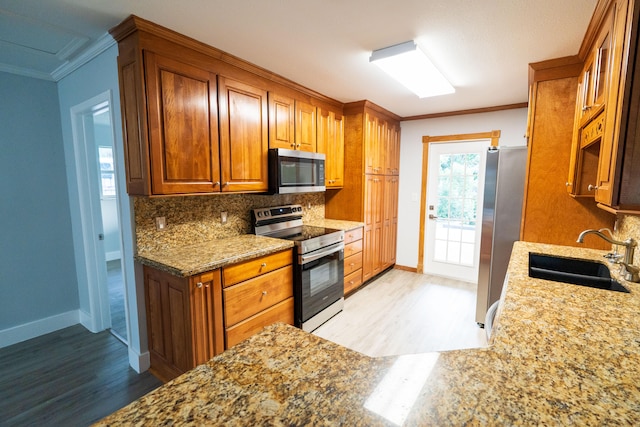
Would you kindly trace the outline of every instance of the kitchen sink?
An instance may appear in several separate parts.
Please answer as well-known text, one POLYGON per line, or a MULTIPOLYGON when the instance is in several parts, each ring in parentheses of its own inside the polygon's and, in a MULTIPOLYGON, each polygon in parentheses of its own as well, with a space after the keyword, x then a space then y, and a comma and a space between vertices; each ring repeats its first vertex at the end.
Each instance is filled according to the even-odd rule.
POLYGON ((604 264, 590 260, 541 254, 537 253, 529 253, 529 276, 531 277, 607 290, 630 293, 629 291, 617 281, 611 277, 609 268, 604 264))

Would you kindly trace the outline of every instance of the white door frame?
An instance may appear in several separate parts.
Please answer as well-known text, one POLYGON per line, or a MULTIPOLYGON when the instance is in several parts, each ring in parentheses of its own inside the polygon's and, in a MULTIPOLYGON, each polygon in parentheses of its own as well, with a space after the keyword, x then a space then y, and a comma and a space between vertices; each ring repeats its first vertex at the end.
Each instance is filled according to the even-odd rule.
POLYGON ((498 146, 499 140, 501 134, 501 130, 494 130, 490 132, 437 136, 423 136, 422 139, 423 144, 421 200, 420 207, 420 224, 419 233, 418 254, 417 273, 424 273, 424 256, 425 236, 427 201, 428 171, 429 157, 429 143, 436 143, 464 142, 468 141, 487 139, 491 140, 491 146, 498 146))
MULTIPOLYGON (((89 302, 89 312, 80 311, 80 320, 83 325, 92 332, 98 332, 109 328, 111 324, 104 245, 98 236, 103 233, 102 227, 101 210, 97 171, 97 163, 93 149, 93 139, 89 140, 87 134, 88 130, 85 124, 86 117, 92 114, 96 106, 108 102, 111 126, 114 127, 112 93, 108 90, 71 108, 70 113, 73 137, 73 144, 76 172, 81 224, 81 237, 86 273, 85 281, 80 281, 79 286, 86 285, 89 302)), ((112 132, 113 146, 115 151, 115 133, 112 132)), ((121 216, 119 206, 118 202, 118 215, 121 216)))
MULTIPOLYGON (((489 138, 470 141, 458 141, 446 143, 429 144, 431 168, 438 169, 441 153, 477 153, 480 157, 478 188, 476 199, 478 208, 476 214, 476 224, 474 233, 476 237, 473 254, 473 264, 468 266, 435 259, 435 244, 438 219, 429 218, 430 214, 437 213, 433 210, 438 204, 438 179, 428 180, 427 197, 428 207, 427 216, 425 220, 425 248, 424 269, 426 273, 472 283, 477 283, 479 262, 482 216, 482 206, 484 183, 484 172, 486 168, 486 149, 490 143, 489 138)), ((430 169, 432 177, 437 176, 437 171, 430 169)))

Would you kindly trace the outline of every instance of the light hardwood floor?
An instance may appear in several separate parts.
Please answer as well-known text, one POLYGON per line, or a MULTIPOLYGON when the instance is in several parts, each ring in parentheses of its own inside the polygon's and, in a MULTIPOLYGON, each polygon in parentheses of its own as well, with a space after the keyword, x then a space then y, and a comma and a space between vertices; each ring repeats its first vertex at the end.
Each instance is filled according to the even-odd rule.
POLYGON ((486 346, 486 337, 484 329, 479 328, 475 321, 476 285, 449 279, 392 269, 385 273, 357 292, 346 298, 344 310, 314 331, 314 334, 372 357, 386 356, 482 347, 486 346))

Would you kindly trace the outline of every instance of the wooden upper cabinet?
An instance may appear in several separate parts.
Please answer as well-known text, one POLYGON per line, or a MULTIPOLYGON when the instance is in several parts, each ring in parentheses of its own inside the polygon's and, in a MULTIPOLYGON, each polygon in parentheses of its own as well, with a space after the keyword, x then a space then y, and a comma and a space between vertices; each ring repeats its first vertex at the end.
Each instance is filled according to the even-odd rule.
POLYGON ((267 158, 270 139, 271 146, 315 152, 317 141, 317 103, 340 106, 334 101, 284 78, 203 43, 132 15, 108 31, 118 43, 118 64, 123 130, 125 166, 128 194, 146 196, 230 192, 268 192, 267 158), (270 92, 281 90, 285 95, 270 92))
POLYGON ((611 81, 611 65, 613 52, 612 45, 613 36, 612 35, 614 19, 615 6, 612 6, 607 14, 590 53, 587 59, 579 82, 581 93, 578 94, 580 111, 579 118, 580 125, 583 126, 601 113, 605 106, 606 98, 611 81))
POLYGON ((384 155, 385 165, 385 174, 390 175, 399 175, 400 153, 400 134, 399 127, 394 124, 387 124, 386 129, 386 134, 384 155))
POLYGON ((295 149, 295 102, 292 98, 271 92, 268 94, 269 100, 269 148, 295 149))
POLYGON ((365 137, 364 141, 365 173, 370 174, 380 174, 384 173, 384 165, 382 164, 381 151, 381 143, 382 135, 381 133, 382 127, 377 117, 369 113, 365 113, 364 118, 365 137))
POLYGON ((220 180, 218 138, 216 75, 210 72, 145 50, 144 54, 148 112, 152 194, 171 194, 209 192, 218 191, 220 180))
POLYGON ((607 112, 615 111, 615 102, 608 108, 609 100, 608 95, 610 91, 616 92, 619 82, 619 66, 616 77, 615 69, 616 53, 614 47, 614 41, 621 43, 614 33, 617 27, 616 11, 619 11, 620 2, 613 1, 607 10, 584 64, 583 70, 579 78, 574 128, 568 178, 566 184, 567 191, 572 195, 578 197, 595 197, 600 186, 598 183, 599 169, 602 169, 601 156, 601 150, 609 151, 606 146, 611 140, 606 138, 605 133, 607 112))
POLYGON ((325 170, 326 177, 325 182, 327 188, 339 188, 343 187, 344 179, 344 119, 342 114, 324 109, 318 108, 317 123, 317 153, 324 153, 326 157, 325 170))
MULTIPOLYGON (((388 162, 387 158, 390 154, 388 151, 390 144, 389 124, 384 120, 366 112, 364 117, 365 139, 365 145, 364 149, 365 161, 365 173, 372 174, 392 174, 387 170, 388 162)), ((399 167, 391 167, 391 169, 396 169, 396 173, 399 173, 399 167)), ((399 139, 396 141, 398 150, 399 150, 399 139)), ((399 132, 395 135, 399 138, 399 132)))
POLYGON ((269 148, 279 148, 315 152, 317 148, 316 113, 316 107, 312 105, 281 94, 269 92, 269 148))
POLYGON ((220 150, 221 168, 221 184, 223 192, 260 192, 268 190, 268 172, 267 168, 268 138, 267 91, 242 82, 219 75, 220 150))
POLYGON ((300 101, 295 101, 295 137, 296 149, 303 151, 316 152, 317 137, 316 128, 316 107, 310 104, 300 101))

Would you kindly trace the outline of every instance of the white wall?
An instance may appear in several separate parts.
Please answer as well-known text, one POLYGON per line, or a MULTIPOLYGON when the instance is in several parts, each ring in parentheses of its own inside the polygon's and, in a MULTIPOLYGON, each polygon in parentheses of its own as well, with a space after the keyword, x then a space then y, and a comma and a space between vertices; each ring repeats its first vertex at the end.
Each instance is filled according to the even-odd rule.
POLYGON ((398 220, 397 265, 416 268, 418 260, 420 202, 422 175, 422 136, 436 136, 486 132, 501 130, 500 146, 526 146, 525 136, 527 117, 527 108, 520 108, 511 110, 420 120, 401 122, 401 129, 400 180, 398 220))

